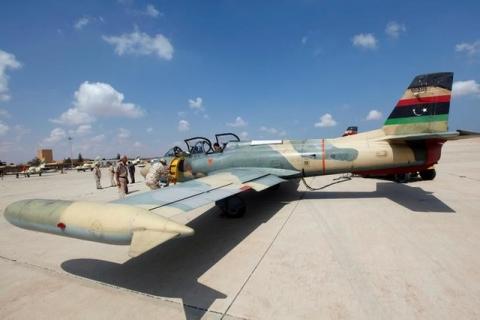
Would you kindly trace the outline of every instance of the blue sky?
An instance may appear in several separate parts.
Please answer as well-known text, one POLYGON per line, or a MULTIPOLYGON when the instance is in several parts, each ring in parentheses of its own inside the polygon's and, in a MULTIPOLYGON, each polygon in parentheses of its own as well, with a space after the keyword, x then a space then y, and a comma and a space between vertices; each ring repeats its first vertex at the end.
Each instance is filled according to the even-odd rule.
POLYGON ((0 7, 0 159, 6 161, 25 161, 34 157, 36 148, 52 146, 56 160, 70 155, 67 137, 73 137, 73 155, 112 157, 117 154, 156 156, 162 154, 171 146, 191 136, 212 136, 217 132, 234 132, 248 139, 313 138, 339 136, 348 125, 357 125, 364 131, 380 127, 415 74, 444 71, 455 71, 455 92, 450 111, 450 129, 480 129, 480 1, 369 1, 172 1, 124 1, 2 1, 0 7))

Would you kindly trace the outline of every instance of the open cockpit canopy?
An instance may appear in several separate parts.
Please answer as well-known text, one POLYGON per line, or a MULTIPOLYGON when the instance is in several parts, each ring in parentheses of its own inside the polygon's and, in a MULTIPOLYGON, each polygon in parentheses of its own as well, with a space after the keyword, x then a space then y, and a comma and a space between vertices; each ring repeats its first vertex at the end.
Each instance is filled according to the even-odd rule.
MULTIPOLYGON (((176 157, 188 155, 203 154, 208 154, 222 151, 215 150, 214 145, 208 138, 202 137, 193 137, 185 140, 186 148, 184 152, 179 146, 175 146, 170 149, 165 153, 164 157, 176 157)), ((232 133, 221 133, 219 134, 215 134, 215 140, 218 144, 222 150, 226 147, 229 142, 239 142, 240 138, 236 134, 232 133)))

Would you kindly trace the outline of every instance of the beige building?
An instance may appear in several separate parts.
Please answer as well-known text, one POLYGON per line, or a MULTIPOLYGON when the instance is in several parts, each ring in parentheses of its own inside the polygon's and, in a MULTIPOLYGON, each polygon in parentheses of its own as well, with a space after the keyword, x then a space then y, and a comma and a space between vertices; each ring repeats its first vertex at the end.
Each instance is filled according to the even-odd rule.
POLYGON ((46 163, 52 163, 53 161, 53 153, 52 149, 39 149, 37 152, 37 158, 42 161, 46 163))

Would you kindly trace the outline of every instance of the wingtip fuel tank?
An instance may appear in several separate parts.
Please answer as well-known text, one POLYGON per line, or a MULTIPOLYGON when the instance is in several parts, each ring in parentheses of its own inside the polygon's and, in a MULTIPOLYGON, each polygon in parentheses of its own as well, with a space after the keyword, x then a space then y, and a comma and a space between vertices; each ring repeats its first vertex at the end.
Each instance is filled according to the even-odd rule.
POLYGON ((178 223, 144 209, 120 204, 57 200, 33 199, 14 202, 5 209, 4 217, 12 224, 21 228, 103 243, 122 245, 130 244, 135 232, 148 230, 154 232, 171 234, 168 238, 190 236, 194 234, 194 229, 178 223))

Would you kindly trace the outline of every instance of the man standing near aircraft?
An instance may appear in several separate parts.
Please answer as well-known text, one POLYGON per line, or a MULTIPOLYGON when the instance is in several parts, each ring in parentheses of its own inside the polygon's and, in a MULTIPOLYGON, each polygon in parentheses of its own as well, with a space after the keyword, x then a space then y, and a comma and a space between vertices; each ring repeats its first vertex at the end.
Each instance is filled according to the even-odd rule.
POLYGON ((133 162, 132 161, 128 161, 128 169, 130 177, 130 183, 135 183, 135 166, 133 162))
POLYGON ((101 182, 101 175, 100 164, 99 162, 95 163, 95 164, 93 172, 96 183, 96 188, 98 189, 102 189, 101 182))
POLYGON ((116 186, 117 184, 115 180, 115 166, 113 162, 111 165, 110 163, 109 170, 111 186, 112 187, 116 186))
POLYGON ((127 156, 124 155, 120 160, 118 163, 115 174, 118 185, 119 190, 120 198, 124 198, 127 193, 128 195, 128 173, 127 160, 127 156))

